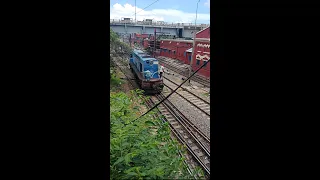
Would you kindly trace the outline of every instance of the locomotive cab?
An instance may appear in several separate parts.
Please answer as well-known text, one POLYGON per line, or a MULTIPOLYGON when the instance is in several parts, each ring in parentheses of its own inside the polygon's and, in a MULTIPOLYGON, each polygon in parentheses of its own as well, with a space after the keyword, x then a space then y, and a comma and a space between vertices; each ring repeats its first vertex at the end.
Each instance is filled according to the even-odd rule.
POLYGON ((158 67, 159 64, 157 59, 153 58, 142 51, 140 50, 134 50, 130 58, 130 63, 129 61, 130 66, 138 81, 142 89, 146 91, 159 92, 161 92, 163 88, 163 83, 162 79, 160 79, 158 67))

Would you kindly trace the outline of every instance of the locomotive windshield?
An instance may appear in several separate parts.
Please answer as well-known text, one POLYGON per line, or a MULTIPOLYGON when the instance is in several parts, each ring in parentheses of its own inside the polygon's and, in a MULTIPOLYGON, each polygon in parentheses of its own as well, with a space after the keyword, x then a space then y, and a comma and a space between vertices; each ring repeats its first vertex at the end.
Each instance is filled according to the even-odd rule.
POLYGON ((153 65, 153 60, 147 60, 146 63, 150 65, 153 65))

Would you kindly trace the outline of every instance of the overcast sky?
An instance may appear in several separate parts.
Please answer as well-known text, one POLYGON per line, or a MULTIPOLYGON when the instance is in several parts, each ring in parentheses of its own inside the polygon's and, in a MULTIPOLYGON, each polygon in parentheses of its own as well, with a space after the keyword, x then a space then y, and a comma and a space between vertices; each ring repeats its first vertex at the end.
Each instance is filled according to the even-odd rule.
MULTIPOLYGON (((137 21, 141 21, 145 19, 153 19, 157 21, 161 21, 179 23, 194 23, 195 20, 196 8, 198 0, 161 0, 154 2, 157 0, 136 0, 137 21), (144 10, 141 10, 151 4, 152 5, 144 10), (151 3, 155 2, 154 4, 151 3)), ((110 18, 112 19, 131 18, 135 19, 135 0, 110 0, 110 18)), ((198 9, 197 24, 210 24, 210 0, 200 0, 198 5, 198 9)))

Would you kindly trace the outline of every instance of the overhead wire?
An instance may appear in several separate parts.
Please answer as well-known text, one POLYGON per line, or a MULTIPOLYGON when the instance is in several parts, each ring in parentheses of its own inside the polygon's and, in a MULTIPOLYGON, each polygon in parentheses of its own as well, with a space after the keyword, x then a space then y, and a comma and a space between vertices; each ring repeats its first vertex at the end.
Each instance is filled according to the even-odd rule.
POLYGON ((135 15, 141 12, 152 5, 158 1, 160 0, 157 0, 155 1, 149 5, 144 8, 140 11, 134 14, 135 15))

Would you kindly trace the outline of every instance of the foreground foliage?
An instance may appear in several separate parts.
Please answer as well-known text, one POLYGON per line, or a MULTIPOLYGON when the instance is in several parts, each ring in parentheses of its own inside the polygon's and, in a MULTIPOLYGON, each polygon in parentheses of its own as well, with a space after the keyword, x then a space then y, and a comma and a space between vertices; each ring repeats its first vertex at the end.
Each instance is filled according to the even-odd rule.
POLYGON ((163 123, 160 119, 153 120, 149 114, 133 122, 134 118, 138 117, 139 110, 139 106, 134 106, 133 102, 137 102, 137 99, 128 96, 124 93, 110 93, 110 117, 111 121, 110 140, 110 171, 111 179, 189 179, 191 178, 183 164, 183 158, 179 157, 178 151, 184 149, 170 138, 170 131, 167 123, 163 123))

